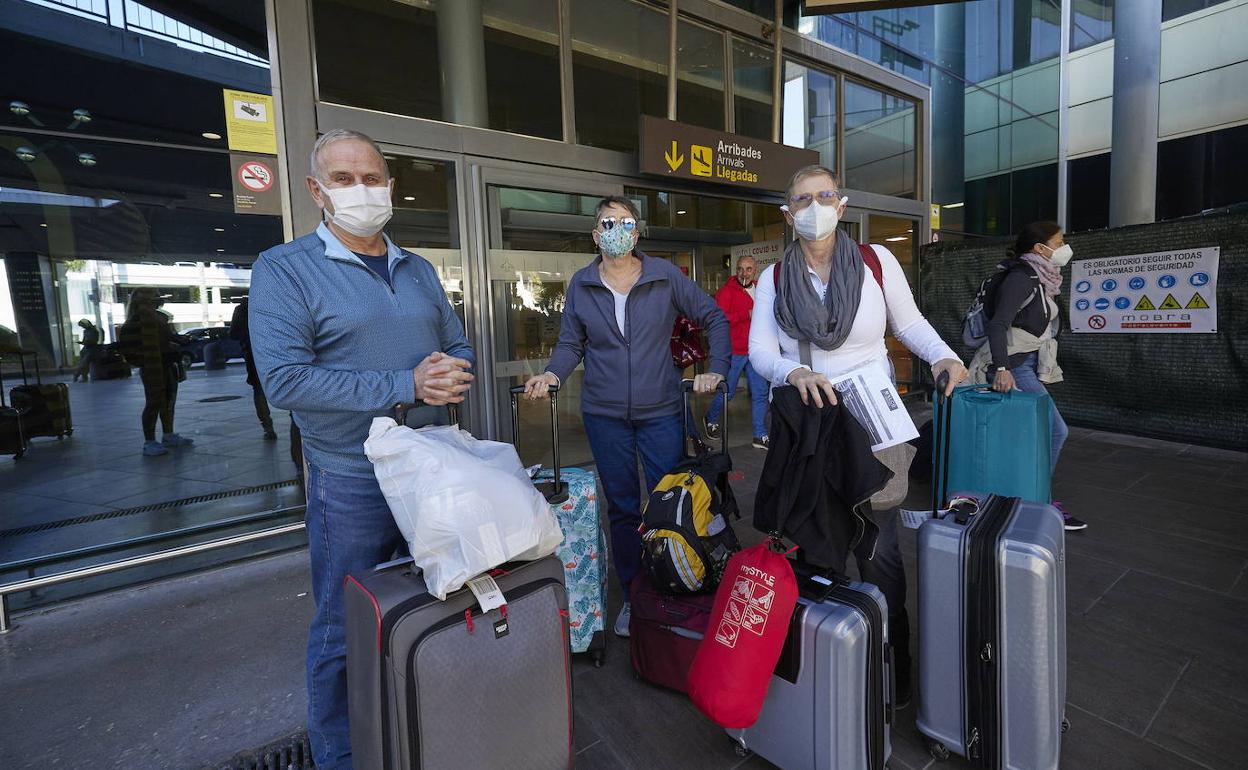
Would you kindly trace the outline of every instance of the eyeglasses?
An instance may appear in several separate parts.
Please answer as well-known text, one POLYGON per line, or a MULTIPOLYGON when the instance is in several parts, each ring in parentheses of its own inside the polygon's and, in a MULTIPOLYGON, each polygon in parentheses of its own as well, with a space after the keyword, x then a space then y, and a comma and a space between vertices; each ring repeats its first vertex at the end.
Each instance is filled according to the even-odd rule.
POLYGON ((633 231, 636 227, 636 220, 630 217, 626 217, 618 220, 614 217, 606 217, 599 222, 599 226, 604 233, 615 228, 617 224, 625 231, 633 231))
POLYGON ((839 192, 832 190, 824 190, 813 193, 801 193, 790 197, 790 210, 795 211, 801 210, 809 206, 812 200, 817 200, 822 205, 828 206, 837 204, 840 199, 839 192))

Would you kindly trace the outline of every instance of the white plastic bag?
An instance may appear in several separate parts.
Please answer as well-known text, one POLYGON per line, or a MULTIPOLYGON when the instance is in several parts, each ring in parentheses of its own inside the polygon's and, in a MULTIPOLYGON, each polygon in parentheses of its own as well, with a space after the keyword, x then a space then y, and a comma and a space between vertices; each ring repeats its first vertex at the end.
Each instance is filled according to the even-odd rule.
POLYGON ((563 538, 558 522, 544 497, 536 490, 511 444, 480 440, 453 426, 432 426, 414 430, 385 417, 375 418, 364 446, 397 525, 407 541, 415 564, 421 568, 428 590, 442 601, 471 578, 510 560, 533 560, 553 553, 563 538))

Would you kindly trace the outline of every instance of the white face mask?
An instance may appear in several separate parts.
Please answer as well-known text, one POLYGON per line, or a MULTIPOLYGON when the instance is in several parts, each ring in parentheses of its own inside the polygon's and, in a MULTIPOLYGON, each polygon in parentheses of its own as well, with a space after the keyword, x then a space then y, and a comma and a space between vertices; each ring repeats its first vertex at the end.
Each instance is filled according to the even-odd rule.
POLYGON ((1069 244, 1065 244, 1053 250, 1049 258, 1051 263, 1055 266, 1059 268, 1063 267, 1068 264, 1073 256, 1073 250, 1069 244))
POLYGON ((381 186, 367 186, 362 184, 341 188, 329 188, 317 181, 324 195, 332 205, 333 213, 326 206, 325 213, 327 220, 350 234, 360 237, 370 237, 380 232, 392 216, 391 185, 381 186))
POLYGON ((794 216, 794 228, 797 234, 801 239, 809 241, 821 241, 832 235, 839 222, 839 213, 841 206, 849 198, 845 197, 835 205, 823 205, 813 200, 809 205, 794 216))

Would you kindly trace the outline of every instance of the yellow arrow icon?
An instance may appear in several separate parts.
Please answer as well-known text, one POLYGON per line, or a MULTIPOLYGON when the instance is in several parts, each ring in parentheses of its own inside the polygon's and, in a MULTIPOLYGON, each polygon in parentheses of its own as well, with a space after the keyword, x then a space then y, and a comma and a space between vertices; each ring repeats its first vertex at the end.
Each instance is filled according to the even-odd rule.
POLYGON ((665 152, 664 157, 671 171, 677 171, 683 164, 684 160, 684 156, 680 154, 677 141, 673 140, 671 143, 671 148, 670 152, 665 152))

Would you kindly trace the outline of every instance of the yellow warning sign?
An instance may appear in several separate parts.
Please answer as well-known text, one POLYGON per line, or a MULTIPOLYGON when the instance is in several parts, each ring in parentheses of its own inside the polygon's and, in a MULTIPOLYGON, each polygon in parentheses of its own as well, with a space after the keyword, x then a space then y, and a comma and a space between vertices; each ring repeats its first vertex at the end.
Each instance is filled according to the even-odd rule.
POLYGON ((690 169, 692 174, 699 176, 711 177, 713 173, 714 161, 713 163, 714 153, 710 147, 695 144, 690 146, 690 169))
POLYGON ((266 154, 277 154, 277 146, 272 96, 229 89, 223 89, 228 145, 230 150, 266 154))
POLYGON ((1140 298, 1134 309, 1137 310, 1154 310, 1156 309, 1149 298, 1145 295, 1140 298))
POLYGON ((1195 293, 1192 298, 1185 307, 1185 309, 1209 309, 1209 305, 1201 295, 1200 293, 1195 293))
POLYGON ((1164 299, 1159 308, 1165 310, 1182 309, 1180 303, 1174 298, 1173 294, 1167 294, 1166 298, 1164 299))

